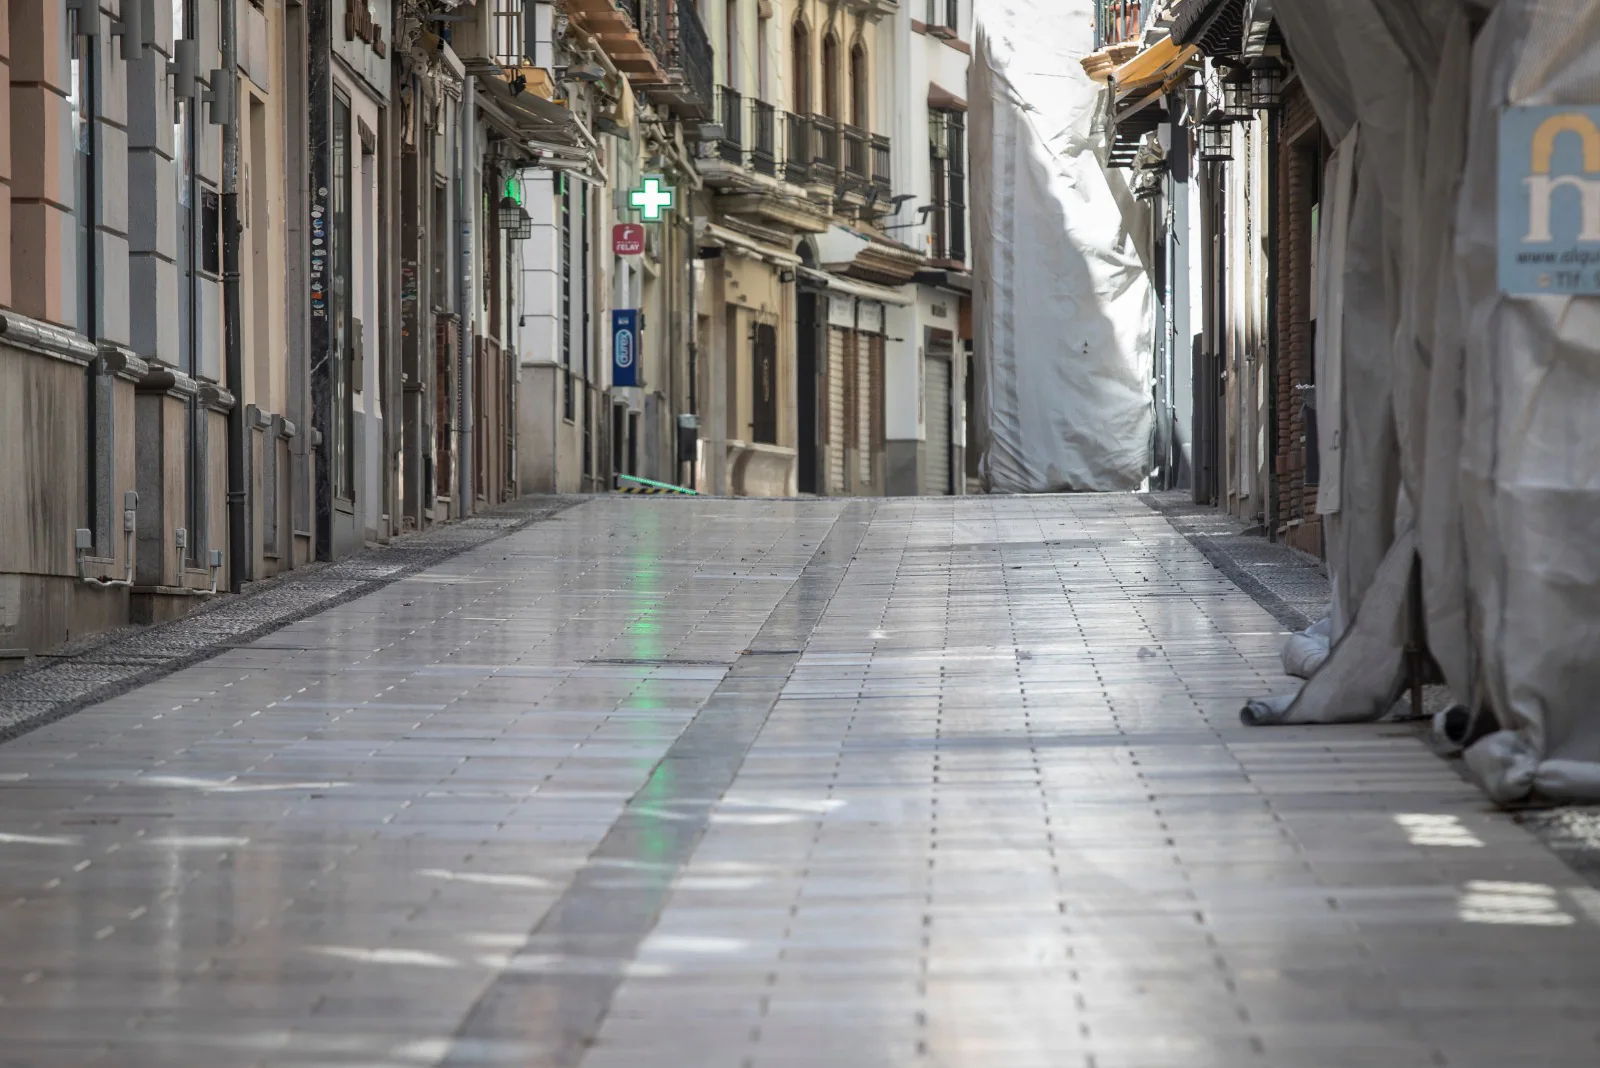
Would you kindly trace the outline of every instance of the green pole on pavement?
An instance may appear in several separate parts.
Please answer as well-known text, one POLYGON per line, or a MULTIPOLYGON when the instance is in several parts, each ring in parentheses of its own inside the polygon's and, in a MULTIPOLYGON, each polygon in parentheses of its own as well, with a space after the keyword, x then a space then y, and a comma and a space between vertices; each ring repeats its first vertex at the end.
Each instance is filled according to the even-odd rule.
POLYGON ((620 473, 616 477, 620 479, 649 486, 660 489, 668 490, 687 495, 698 495, 697 491, 683 487, 620 473))

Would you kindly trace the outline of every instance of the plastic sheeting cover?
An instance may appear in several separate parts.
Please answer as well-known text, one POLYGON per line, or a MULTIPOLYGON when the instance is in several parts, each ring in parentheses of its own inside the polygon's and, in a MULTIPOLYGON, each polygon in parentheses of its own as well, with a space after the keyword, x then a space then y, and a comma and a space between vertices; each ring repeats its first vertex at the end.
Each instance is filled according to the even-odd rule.
MULTIPOLYGON (((1255 702, 1245 711, 1249 722, 1330 722, 1381 715, 1397 676, 1405 629, 1397 624, 1412 551, 1420 557, 1429 643, 1457 700, 1492 712, 1504 729, 1471 744, 1466 761, 1492 797, 1509 802, 1534 794, 1562 800, 1600 800, 1600 471, 1600 297, 1511 297, 1498 291, 1499 119, 1507 106, 1600 104, 1600 6, 1589 0, 1498 0, 1479 33, 1471 37, 1463 6, 1443 0, 1387 0, 1377 11, 1393 37, 1373 36, 1373 0, 1280 0, 1284 32, 1326 120, 1358 122, 1371 182, 1382 193, 1384 302, 1345 299, 1344 323, 1370 319, 1388 335, 1395 426, 1345 424, 1346 435, 1360 434, 1374 462, 1393 455, 1404 481, 1395 501, 1387 499, 1386 476, 1359 487, 1345 458, 1343 510, 1393 508, 1402 528, 1358 609, 1352 625, 1298 697, 1255 702)), ((1369 554, 1368 550, 1331 563, 1335 570, 1369 554)))
POLYGON ((1103 90, 1084 73, 1078 60, 1093 49, 1093 0, 977 0, 975 57, 970 80, 969 151, 972 169, 977 401, 974 415, 983 450, 980 469, 990 492, 1039 492, 1131 489, 1150 471, 1154 422, 1151 376, 1155 316, 1153 290, 1097 152, 1101 137, 1095 121, 1103 90))

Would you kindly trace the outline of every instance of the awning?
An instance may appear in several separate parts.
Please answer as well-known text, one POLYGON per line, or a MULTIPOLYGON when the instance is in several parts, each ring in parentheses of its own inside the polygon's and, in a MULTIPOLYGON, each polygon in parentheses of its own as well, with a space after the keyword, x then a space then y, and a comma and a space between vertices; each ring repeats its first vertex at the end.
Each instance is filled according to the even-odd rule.
POLYGON ((1243 44, 1246 0, 1179 0, 1169 12, 1171 23, 1171 37, 1174 41, 1196 45, 1209 56, 1229 56, 1238 54, 1243 44))
POLYGON ((799 257, 790 251, 768 244, 718 225, 708 223, 704 229, 704 239, 722 246, 738 249, 780 267, 797 267, 801 261, 799 257))
POLYGON ((1170 38, 1166 38, 1147 48, 1112 73, 1111 80, 1119 103, 1138 92, 1156 89, 1182 76, 1191 60, 1197 55, 1199 50, 1191 45, 1179 45, 1170 38))
POLYGON ((801 278, 828 291, 898 306, 914 304, 915 296, 903 295, 899 290, 804 267, 799 267, 798 272, 801 278))

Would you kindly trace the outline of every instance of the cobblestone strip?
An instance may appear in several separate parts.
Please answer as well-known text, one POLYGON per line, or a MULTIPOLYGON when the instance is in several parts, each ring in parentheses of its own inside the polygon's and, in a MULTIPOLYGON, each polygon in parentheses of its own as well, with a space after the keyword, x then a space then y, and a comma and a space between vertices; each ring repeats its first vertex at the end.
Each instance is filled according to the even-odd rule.
POLYGON ((1186 492, 1141 494, 1141 499, 1151 508, 1165 517, 1171 526, 1205 556, 1208 561, 1254 599, 1264 609, 1289 630, 1303 630, 1320 618, 1331 598, 1328 576, 1323 565, 1285 545, 1245 533, 1246 523, 1212 508, 1193 504, 1186 492))
POLYGON ((181 619, 74 645, 36 658, 20 670, 0 676, 0 742, 8 741, 72 713, 148 683, 376 589, 571 508, 585 497, 528 497, 488 513, 402 537, 389 545, 373 548, 336 563, 306 567, 253 585, 238 596, 221 595, 181 619))

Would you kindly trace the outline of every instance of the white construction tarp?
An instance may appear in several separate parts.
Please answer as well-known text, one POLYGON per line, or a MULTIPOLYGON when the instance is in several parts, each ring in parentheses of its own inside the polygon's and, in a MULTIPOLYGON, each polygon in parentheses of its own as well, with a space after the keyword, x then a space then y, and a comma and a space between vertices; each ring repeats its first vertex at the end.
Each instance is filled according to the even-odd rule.
POLYGON ((1094 50, 1094 0, 977 0, 975 56, 970 78, 969 151, 972 175, 977 430, 983 449, 980 468, 989 492, 1044 492, 1132 489, 1150 471, 1154 422, 1151 379, 1155 321, 1153 289, 1097 151, 1102 137, 1096 121, 1104 90, 1082 71, 1079 59, 1094 50))
MULTIPOLYGON (((1341 523, 1355 507, 1368 517, 1359 544, 1329 539, 1332 571, 1372 568, 1370 583, 1327 661, 1296 698, 1252 702, 1245 714, 1250 722, 1338 722, 1384 715, 1400 680, 1405 600, 1413 555, 1419 562, 1428 643, 1457 702, 1490 715, 1502 727, 1467 750, 1467 762, 1492 798, 1510 802, 1535 794, 1558 800, 1600 800, 1600 418, 1600 296, 1506 295, 1499 283, 1501 177, 1501 117, 1509 108, 1600 106, 1600 7, 1589 0, 1276 0, 1279 21, 1314 103, 1336 139, 1359 127, 1361 160, 1351 219, 1364 187, 1377 189, 1381 236, 1352 223, 1346 263, 1379 257, 1357 281, 1346 267, 1343 353, 1345 377, 1341 523), (1386 422, 1356 416, 1374 395, 1357 387, 1351 363, 1382 341, 1386 422), (1385 511, 1394 523, 1387 557, 1371 567, 1385 511), (1468 16, 1472 8, 1489 15, 1474 37, 1468 16)), ((1582 165, 1576 180, 1596 183, 1599 169, 1582 165)))

